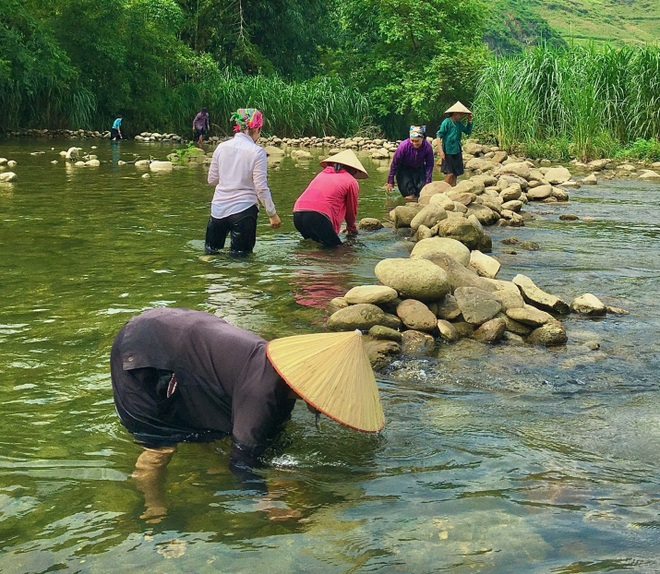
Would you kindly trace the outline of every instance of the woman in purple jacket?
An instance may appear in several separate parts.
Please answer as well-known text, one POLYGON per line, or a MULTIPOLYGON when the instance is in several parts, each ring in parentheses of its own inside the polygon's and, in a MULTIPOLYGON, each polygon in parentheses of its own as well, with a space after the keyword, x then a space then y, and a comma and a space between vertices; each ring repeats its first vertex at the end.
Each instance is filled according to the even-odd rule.
POLYGON ((386 186, 387 191, 391 191, 394 185, 395 177, 401 195, 407 200, 415 200, 419 197, 421 190, 426 184, 431 183, 434 164, 434 153, 431 144, 426 140, 425 133, 426 126, 411 126, 409 138, 401 142, 393 156, 386 186))

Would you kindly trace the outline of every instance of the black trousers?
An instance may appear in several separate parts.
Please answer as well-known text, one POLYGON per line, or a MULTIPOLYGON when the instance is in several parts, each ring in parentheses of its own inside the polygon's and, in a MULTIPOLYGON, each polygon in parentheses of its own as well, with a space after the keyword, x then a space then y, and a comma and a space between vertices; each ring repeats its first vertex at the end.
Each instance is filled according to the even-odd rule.
POLYGON ((325 246, 332 247, 342 245, 342 242, 335 231, 329 218, 324 214, 313 211, 296 211, 293 215, 294 226, 305 239, 311 239, 325 246))
POLYGON ((227 235, 230 234, 230 254, 240 256, 251 254, 256 242, 256 232, 258 213, 258 207, 254 205, 246 210, 220 219, 210 216, 207 226, 205 244, 205 250, 207 254, 214 254, 224 247, 227 235))
POLYGON ((395 174, 398 187, 400 192, 403 197, 413 196, 418 197, 420 194, 421 190, 426 184, 426 168, 422 166, 418 168, 412 168, 401 164, 397 169, 395 174))

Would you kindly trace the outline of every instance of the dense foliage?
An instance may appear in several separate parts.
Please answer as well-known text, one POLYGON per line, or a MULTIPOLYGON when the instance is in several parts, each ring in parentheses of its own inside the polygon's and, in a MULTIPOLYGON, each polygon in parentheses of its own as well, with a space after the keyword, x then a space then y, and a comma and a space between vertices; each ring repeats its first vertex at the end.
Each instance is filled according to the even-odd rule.
POLYGON ((185 131, 198 108, 207 105, 223 129, 228 109, 256 104, 266 110, 269 130, 292 135, 317 134, 352 135, 357 129, 402 131, 408 121, 435 122, 442 107, 457 98, 468 99, 486 51, 481 41, 487 10, 480 0, 467 0, 459 5, 448 0, 219 0, 103 0, 3 0, 0 19, 0 130, 33 127, 107 129, 118 112, 124 114, 125 133, 150 129, 185 131))

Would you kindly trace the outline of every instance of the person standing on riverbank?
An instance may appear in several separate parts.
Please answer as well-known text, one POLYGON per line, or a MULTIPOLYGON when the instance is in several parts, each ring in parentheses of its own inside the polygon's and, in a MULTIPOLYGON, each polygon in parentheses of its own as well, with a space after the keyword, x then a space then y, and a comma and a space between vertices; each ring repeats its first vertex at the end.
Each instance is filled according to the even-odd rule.
POLYGON ((210 127, 210 122, 208 110, 205 106, 197 114, 194 119, 192 124, 193 138, 196 144, 201 147, 210 127))
POLYGON ((267 181, 267 155, 265 150, 257 144, 263 124, 263 115, 259 110, 251 108, 241 108, 231 116, 235 133, 234 138, 218 145, 213 155, 208 174, 208 183, 216 186, 211 205, 211 214, 207 226, 205 242, 205 250, 207 254, 215 254, 224 247, 227 235, 230 235, 230 255, 245 256, 253 252, 256 241, 256 232, 259 202, 265 208, 271 228, 277 228, 282 224, 276 210, 267 181))
POLYGON ((120 421, 144 449, 136 461, 134 477, 145 495, 145 518, 156 519, 166 511, 157 484, 180 442, 208 442, 230 435, 232 440, 230 467, 240 479, 250 479, 253 488, 259 484, 252 471, 289 418, 297 399, 301 398, 314 414, 322 413, 347 427, 366 432, 379 432, 384 425, 384 417, 373 372, 359 331, 314 334, 281 338, 268 342, 257 335, 234 326, 210 313, 187 309, 159 308, 148 310, 130 319, 117 334, 112 346, 110 362, 114 402, 120 421))
POLYGON ((111 134, 110 136, 112 141, 117 141, 122 139, 121 126, 123 117, 120 113, 114 121, 111 130, 111 134))
POLYGON ((320 162, 324 168, 312 181, 294 204, 293 217, 295 227, 305 239, 310 238, 324 246, 332 247, 343 245, 339 235, 342 223, 345 219, 347 237, 358 235, 356 223, 359 187, 357 180, 367 178, 368 174, 363 166, 352 150, 346 150, 325 159, 320 162))
POLYGON ((463 133, 469 136, 472 132, 473 127, 471 111, 458 100, 454 105, 447 109, 445 113, 446 117, 442 123, 436 135, 436 145, 439 157, 438 164, 445 175, 445 182, 452 186, 456 185, 458 177, 464 173, 461 138, 463 133), (463 121, 467 118, 467 123, 463 121))
POLYGON ((433 148, 425 136, 426 126, 410 126, 409 137, 398 146, 392 160, 386 186, 388 192, 393 189, 395 178, 400 192, 405 199, 410 201, 415 200, 419 197, 421 190, 426 184, 431 183, 434 164, 433 148))

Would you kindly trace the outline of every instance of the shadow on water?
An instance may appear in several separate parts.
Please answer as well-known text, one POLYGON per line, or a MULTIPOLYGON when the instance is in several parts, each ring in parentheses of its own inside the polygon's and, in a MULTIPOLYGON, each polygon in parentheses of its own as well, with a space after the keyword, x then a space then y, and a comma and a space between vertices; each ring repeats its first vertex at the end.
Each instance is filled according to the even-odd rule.
MULTIPOLYGON (((292 224, 291 205, 316 172, 315 162, 298 166, 288 157, 268 174, 283 227, 273 231, 261 215, 255 255, 245 260, 203 255, 203 238, 211 195, 203 165, 149 177, 132 163, 141 157, 163 159, 172 147, 123 141, 116 145, 98 142, 99 169, 68 166, 58 154, 72 142, 0 141, 0 156, 17 160, 18 183, 0 188, 0 285, 4 300, 0 311, 1 417, 6 431, 0 441, 0 571, 9 573, 138 571, 177 572, 249 571, 262 567, 272 572, 554 572, 657 571, 660 411, 658 392, 658 220, 657 186, 631 181, 612 181, 571 191, 569 204, 528 206, 533 218, 524 228, 491 228, 494 255, 504 264, 499 278, 510 279, 520 272, 567 301, 587 291, 630 313, 597 320, 566 317, 569 342, 559 350, 509 344, 487 346, 468 340, 455 344, 439 343, 431 356, 398 358, 377 376, 387 423, 380 436, 358 434, 325 419, 318 431, 309 412, 299 406, 262 474, 280 509, 294 511, 289 519, 272 520, 258 507, 260 496, 241 487, 227 468, 227 441, 211 446, 181 445, 163 484, 169 512, 155 525, 140 518, 145 502, 130 476, 139 449, 116 420, 110 391, 108 356, 113 336, 129 317, 145 308, 164 305, 206 309, 269 338, 322 330, 329 300, 356 285, 376 283, 373 268, 382 257, 406 257, 410 245, 387 229, 361 234, 355 243, 328 252, 300 239, 292 224), (537 242, 541 249, 531 252, 502 242, 512 236, 537 242), (559 219, 565 212, 579 216, 573 223, 559 219)), ((384 192, 385 166, 363 158, 371 177, 361 183, 360 216, 380 218, 401 200, 384 192)))

